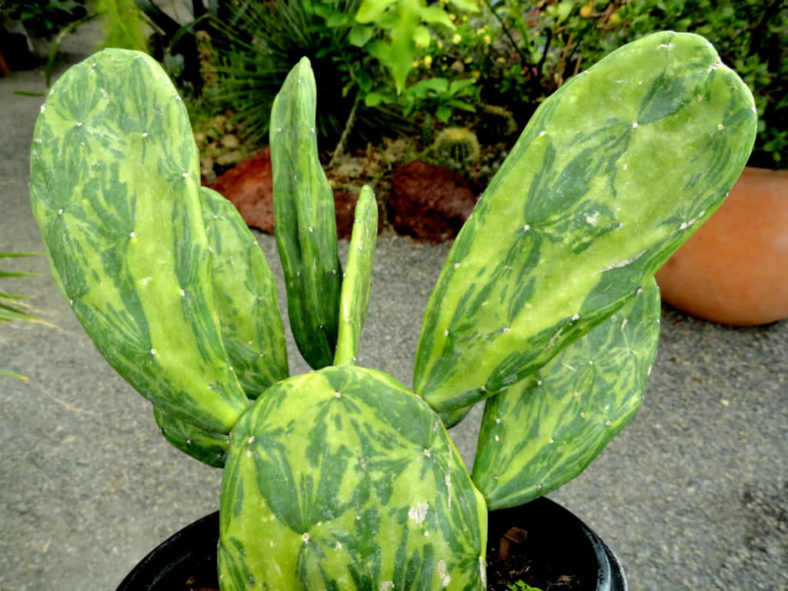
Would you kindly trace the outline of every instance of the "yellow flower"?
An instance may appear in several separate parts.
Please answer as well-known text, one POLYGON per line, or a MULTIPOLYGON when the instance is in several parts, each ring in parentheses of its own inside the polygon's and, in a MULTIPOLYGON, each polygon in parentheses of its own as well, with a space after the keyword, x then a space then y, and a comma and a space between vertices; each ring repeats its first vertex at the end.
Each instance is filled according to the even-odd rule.
POLYGON ((592 2, 587 3, 581 7, 580 12, 580 16, 583 18, 587 18, 590 16, 594 6, 592 2))
POLYGON ((497 62, 502 64, 506 62, 506 60, 505 58, 501 56, 496 59, 497 62))
POLYGON ((453 36, 452 41, 455 45, 456 44, 460 43, 462 39, 461 35, 458 33, 457 33, 453 36))
POLYGON ((441 40, 437 40, 437 47, 440 49, 444 48, 443 47, 443 42, 441 40))
POLYGON ((418 68, 420 64, 420 62, 417 58, 412 64, 413 69, 414 68, 418 68))
POLYGON ((490 45, 491 43, 491 39, 490 35, 485 35, 483 39, 484 39, 485 44, 490 45))
POLYGON ((464 63, 466 64, 470 64, 473 60, 473 58, 469 56, 464 59, 464 63))
POLYGON ((456 15, 452 13, 451 14, 450 12, 449 17, 453 22, 456 18, 456 15))
POLYGON ((474 79, 478 79, 480 76, 480 72, 475 70, 471 72, 471 74, 474 79))
POLYGON ((432 63, 432 57, 428 55, 423 58, 423 63, 425 68, 430 68, 430 67, 432 63))

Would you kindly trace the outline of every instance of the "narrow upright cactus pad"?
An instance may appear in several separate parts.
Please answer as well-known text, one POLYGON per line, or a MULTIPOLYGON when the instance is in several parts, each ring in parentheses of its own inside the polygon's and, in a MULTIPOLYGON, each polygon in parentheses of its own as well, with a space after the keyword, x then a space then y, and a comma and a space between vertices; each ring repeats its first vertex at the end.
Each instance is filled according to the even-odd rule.
POLYGON ((660 302, 659 291, 652 277, 644 291, 578 341, 568 346, 539 371, 487 401, 479 439, 473 473, 474 482, 484 494, 490 509, 500 509, 525 503, 558 487, 576 476, 591 462, 634 415, 641 403, 650 369, 655 359, 659 332, 660 302))
POLYGON ((154 406, 153 410, 154 418, 166 440, 178 449, 198 460, 213 467, 223 467, 229 445, 229 435, 222 433, 213 433, 198 428, 187 422, 174 417, 154 406))
POLYGON ((314 77, 308 59, 302 58, 289 74, 274 102, 270 125, 270 142, 273 176, 275 235, 285 277, 290 321, 296 343, 305 360, 315 369, 332 364, 337 338, 341 274, 337 250, 336 222, 332 190, 319 162, 315 129, 316 93, 314 77))
POLYGON ((142 394, 169 413, 208 431, 227 432, 249 404, 229 364, 222 341, 211 281, 211 261, 199 198, 199 161, 185 107, 163 70, 154 60, 141 52, 107 49, 73 67, 53 86, 36 124, 31 155, 30 196, 56 278, 81 323, 107 361, 142 394))
POLYGON ((414 372, 414 389, 441 413, 453 411, 506 388, 542 366, 566 345, 573 342, 622 306, 635 292, 719 205, 745 165, 756 133, 756 115, 752 95, 735 73, 721 63, 712 46, 698 35, 665 32, 654 34, 622 47, 562 87, 540 106, 457 238, 427 307, 414 372))
POLYGON ((289 375, 283 325, 278 307, 275 281, 261 248, 233 204, 213 190, 202 187, 200 192, 206 229, 212 254, 214 293, 220 321, 222 338, 231 364, 248 398, 256 398, 269 386, 289 375))
POLYGON ((376 199, 371 189, 365 185, 362 189, 355 210, 355 218, 341 290, 339 328, 336 354, 333 364, 338 365, 354 362, 358 351, 360 336, 368 307, 373 256, 377 237, 378 215, 376 199))
POLYGON ((262 590, 292 591, 409 589, 423 591, 446 589, 475 591, 485 589, 486 507, 443 426, 427 404, 395 380, 379 372, 345 364, 292 378, 274 386, 258 399, 233 430, 222 486, 219 564, 221 591, 262 590))

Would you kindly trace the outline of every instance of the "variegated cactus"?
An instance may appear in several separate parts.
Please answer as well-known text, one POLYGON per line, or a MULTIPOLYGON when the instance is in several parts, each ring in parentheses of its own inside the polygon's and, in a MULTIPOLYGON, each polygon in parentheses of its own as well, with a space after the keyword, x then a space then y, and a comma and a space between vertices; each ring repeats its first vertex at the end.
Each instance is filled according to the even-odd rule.
POLYGON ((486 510, 524 503, 575 477, 637 411, 656 350, 660 297, 652 276, 660 265, 718 206, 743 167, 754 140, 756 121, 751 93, 701 37, 667 32, 651 35, 618 50, 544 101, 457 239, 429 303, 421 333, 412 391, 382 372, 355 366, 360 334, 366 313, 378 208, 368 187, 360 195, 345 273, 339 268, 331 191, 320 168, 314 136, 315 88, 309 63, 303 59, 292 71, 273 106, 271 136, 278 246, 286 278, 291 325, 300 350, 317 372, 289 378, 283 333, 271 273, 253 237, 228 201, 198 184, 198 158, 183 103, 159 66, 142 53, 108 49, 69 70, 52 89, 37 123, 31 157, 31 198, 57 281, 102 355, 153 404, 155 418, 169 442, 203 462, 223 468, 219 557, 221 590, 485 589, 486 510), (446 430, 481 399, 487 399, 473 475, 466 470, 446 430))

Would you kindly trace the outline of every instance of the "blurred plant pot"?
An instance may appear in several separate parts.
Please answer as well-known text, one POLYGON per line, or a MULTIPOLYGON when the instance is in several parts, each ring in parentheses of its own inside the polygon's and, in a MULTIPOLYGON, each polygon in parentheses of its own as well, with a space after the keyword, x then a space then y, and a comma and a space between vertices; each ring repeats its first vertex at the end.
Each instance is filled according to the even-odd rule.
MULTIPOLYGON (((622 566, 614 554, 595 533, 570 512, 545 497, 524 505, 490 513, 488 535, 488 579, 497 561, 489 559, 500 555, 505 539, 516 545, 522 545, 521 551, 534 552, 533 559, 542 561, 548 556, 550 564, 545 566, 551 577, 574 577, 577 587, 565 587, 583 591, 627 591, 627 586, 622 566)), ((216 551, 218 540, 219 517, 217 512, 200 519, 170 537, 139 562, 118 587, 117 591, 186 591, 193 589, 212 591, 218 588, 216 565, 216 551)), ((509 547, 506 552, 514 554, 519 550, 509 547)), ((521 578, 517 576, 511 582, 521 578)))
POLYGON ((788 170, 777 171, 747 167, 719 209, 667 262, 656 275, 664 301, 691 315, 718 323, 743 326, 764 324, 788 318, 788 170))

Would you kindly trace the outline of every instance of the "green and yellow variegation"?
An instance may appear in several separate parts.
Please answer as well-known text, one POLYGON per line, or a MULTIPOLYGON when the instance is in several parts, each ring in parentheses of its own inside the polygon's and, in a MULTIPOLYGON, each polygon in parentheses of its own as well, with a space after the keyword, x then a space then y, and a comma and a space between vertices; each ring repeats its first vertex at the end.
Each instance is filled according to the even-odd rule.
POLYGON ((331 188, 319 164, 314 129, 316 90, 308 59, 295 65, 274 105, 270 126, 277 242, 287 285, 289 316, 298 347, 315 372, 290 378, 272 274, 254 238, 230 203, 198 183, 198 158, 184 105, 158 63, 141 53, 107 49, 68 70, 52 89, 37 122, 31 155, 31 199, 58 283, 99 350, 126 379, 154 404, 154 417, 167 441, 202 462, 223 468, 218 559, 221 591, 485 590, 486 510, 526 502, 578 475, 638 409, 656 349, 660 298, 652 276, 662 262, 713 212, 738 175, 752 146, 756 123, 751 93, 700 36, 667 32, 652 35, 624 47, 572 80, 541 105, 459 236, 432 295, 422 328, 412 391, 382 372, 356 366, 360 335, 366 314, 377 225, 377 204, 369 187, 361 190, 344 280, 339 263, 331 188), (445 429, 488 397, 473 474, 469 475, 445 429))

